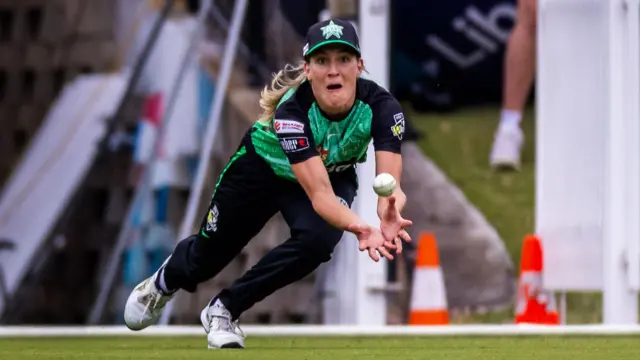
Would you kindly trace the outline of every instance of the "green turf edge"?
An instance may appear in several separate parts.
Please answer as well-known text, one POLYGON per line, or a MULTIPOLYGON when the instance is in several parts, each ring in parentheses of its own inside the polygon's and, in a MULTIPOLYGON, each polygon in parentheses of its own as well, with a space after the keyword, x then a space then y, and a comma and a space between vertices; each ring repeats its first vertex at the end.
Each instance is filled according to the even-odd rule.
POLYGON ((399 360, 420 359, 438 360, 459 359, 477 359, 531 360, 543 358, 570 360, 630 359, 640 355, 640 344, 637 337, 551 336, 495 337, 491 336, 475 337, 458 336, 436 337, 268 337, 248 338, 246 350, 207 350, 205 335, 198 337, 114 337, 0 339, 0 358, 13 360, 36 359, 134 359, 138 360, 155 359, 167 360, 182 359, 198 360, 203 359, 273 359, 283 360, 296 359, 317 360, 331 358, 346 360, 379 358, 399 360))

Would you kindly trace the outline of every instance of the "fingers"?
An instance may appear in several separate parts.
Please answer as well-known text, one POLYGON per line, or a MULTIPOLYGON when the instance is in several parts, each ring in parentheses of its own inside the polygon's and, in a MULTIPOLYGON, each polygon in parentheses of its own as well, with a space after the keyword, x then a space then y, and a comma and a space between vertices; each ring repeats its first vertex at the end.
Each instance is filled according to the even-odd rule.
POLYGON ((379 257, 375 249, 373 248, 369 248, 369 255, 373 261, 377 262, 379 261, 379 257))
POLYGON ((410 236, 407 232, 406 230, 400 230, 398 234, 400 238, 407 242, 411 242, 412 240, 410 236))
POLYGON ((366 244, 362 241, 358 241, 358 247, 360 251, 363 251, 367 249, 367 248, 366 244))
POLYGON ((385 242, 383 245, 385 248, 390 249, 396 249, 397 247, 395 243, 396 242, 386 241, 385 242))
POLYGON ((378 262, 379 262, 380 258, 378 254, 382 255, 383 256, 389 260, 393 260, 395 258, 394 257, 385 246, 381 246, 377 248, 371 248, 373 247, 366 248, 368 251, 370 257, 373 261, 378 262))
POLYGON ((382 246, 378 248, 377 251, 386 258, 390 260, 393 260, 394 258, 384 246, 382 246))
POLYGON ((402 241, 399 236, 394 239, 396 247, 396 254, 401 254, 403 248, 402 241))
POLYGON ((413 222, 411 220, 403 219, 402 219, 401 223, 401 227, 409 227, 413 225, 413 222))
POLYGON ((387 202, 388 200, 388 206, 393 206, 395 205, 396 199, 395 195, 391 195, 390 197, 389 195, 387 202))

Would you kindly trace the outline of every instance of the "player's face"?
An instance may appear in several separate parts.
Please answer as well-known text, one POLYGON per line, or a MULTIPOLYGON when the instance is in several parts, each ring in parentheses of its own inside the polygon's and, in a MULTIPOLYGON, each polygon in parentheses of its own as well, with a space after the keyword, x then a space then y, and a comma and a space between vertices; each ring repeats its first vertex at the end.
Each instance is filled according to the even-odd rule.
POLYGON ((309 61, 305 66, 306 77, 310 82, 316 99, 321 109, 328 114, 341 114, 349 111, 354 104, 356 92, 356 81, 362 70, 363 66, 362 59, 358 58, 354 53, 349 51, 343 47, 328 47, 321 49, 309 59, 309 61))

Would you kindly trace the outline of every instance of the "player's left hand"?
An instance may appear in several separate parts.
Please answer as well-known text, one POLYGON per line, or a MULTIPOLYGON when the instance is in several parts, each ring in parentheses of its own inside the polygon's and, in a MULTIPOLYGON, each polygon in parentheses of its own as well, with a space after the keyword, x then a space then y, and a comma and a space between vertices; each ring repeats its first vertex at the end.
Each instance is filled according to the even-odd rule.
POLYGON ((380 218, 380 228, 386 240, 385 246, 389 249, 395 249, 399 255, 402 251, 402 240, 409 242, 412 240, 405 228, 413 225, 411 221, 403 218, 400 213, 395 204, 397 200, 393 194, 388 198, 386 207, 383 211, 380 218))

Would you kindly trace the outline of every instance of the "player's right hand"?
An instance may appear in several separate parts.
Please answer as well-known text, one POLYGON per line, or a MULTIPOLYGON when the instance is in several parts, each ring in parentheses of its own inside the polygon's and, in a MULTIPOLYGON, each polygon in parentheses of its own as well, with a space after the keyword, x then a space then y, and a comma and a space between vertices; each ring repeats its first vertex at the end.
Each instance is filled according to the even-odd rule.
POLYGON ((354 224, 349 226, 347 230, 355 234, 359 242, 359 250, 362 251, 368 250, 369 255, 373 261, 378 262, 380 258, 378 253, 390 260, 393 260, 393 255, 390 254, 387 248, 387 242, 380 229, 368 225, 354 224))
POLYGON ((385 246, 390 250, 395 249, 397 254, 402 253, 402 241, 411 242, 411 238, 405 228, 413 225, 412 221, 403 218, 395 205, 396 201, 396 197, 392 195, 388 197, 386 208, 381 212, 380 221, 380 228, 387 241, 393 245, 391 246, 385 246))

